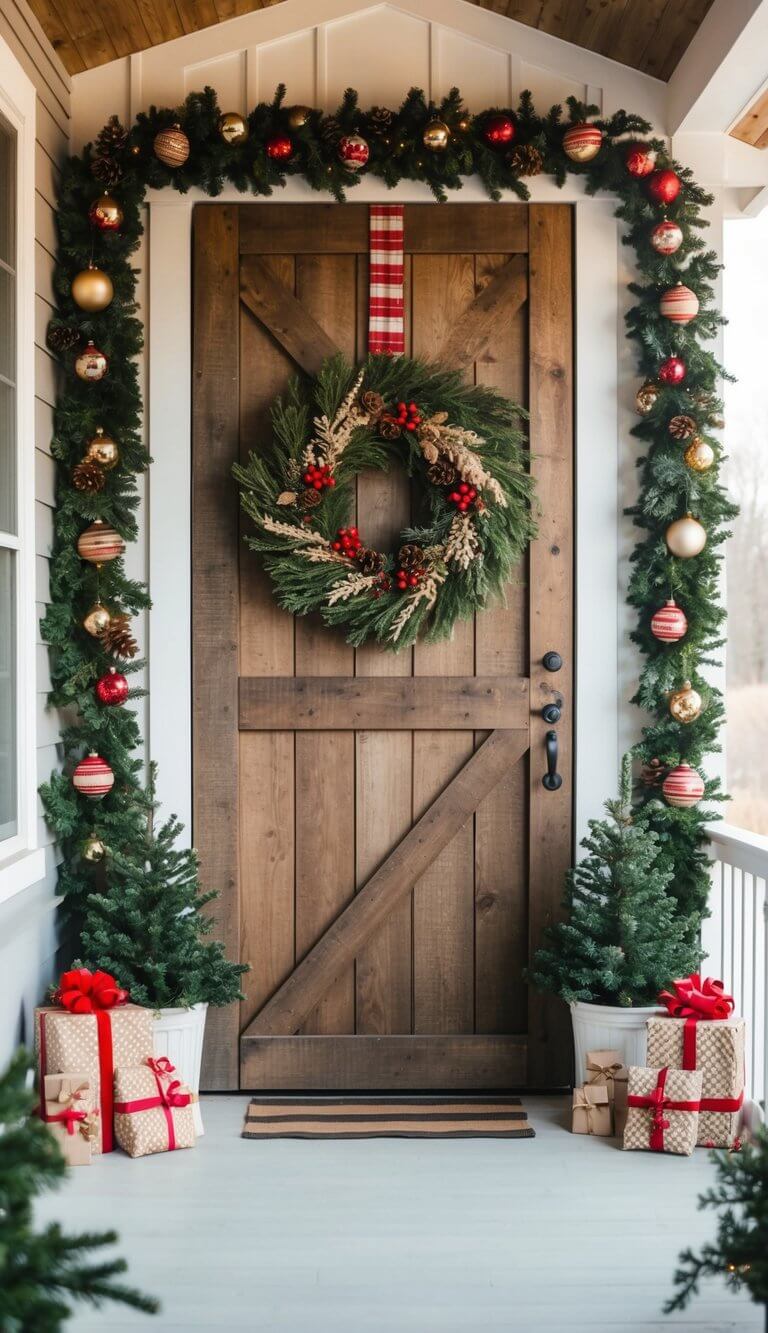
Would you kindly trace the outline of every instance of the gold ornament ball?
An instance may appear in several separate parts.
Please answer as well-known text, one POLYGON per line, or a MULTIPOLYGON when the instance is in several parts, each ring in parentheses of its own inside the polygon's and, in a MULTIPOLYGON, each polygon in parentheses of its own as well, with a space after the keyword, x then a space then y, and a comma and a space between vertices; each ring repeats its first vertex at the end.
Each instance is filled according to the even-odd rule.
POLYGON ((690 681, 685 681, 681 689, 672 693, 669 698, 669 712, 676 721, 682 724, 690 724, 698 718, 702 710, 702 699, 700 695, 691 685, 690 681))
POLYGON ((110 625, 111 617, 110 612, 98 601, 87 612, 83 620, 83 627, 92 637, 99 638, 110 625))
POLYGON ((659 388, 653 381, 646 381, 637 392, 636 397, 636 410, 641 415, 648 415, 653 409, 659 397, 659 388))
POLYGON ((71 294, 76 304, 84 311, 94 313, 104 310, 112 301, 114 294, 113 284, 108 274, 91 264, 87 269, 82 271, 76 275, 71 284, 71 294))
POLYGON ((447 149, 450 139, 450 129, 446 123, 436 119, 429 122, 425 128, 422 138, 424 146, 432 152, 441 152, 447 149))
POLYGON ((670 552, 681 559, 688 559, 699 555, 706 545, 707 536, 705 528, 692 514, 688 513, 684 517, 673 522, 666 531, 666 542, 670 552))
POLYGON ((118 447, 114 439, 105 433, 103 427, 99 426, 94 437, 88 441, 86 457, 97 463, 105 470, 109 470, 116 466, 119 461, 119 452, 118 447))
POLYGON ((184 164, 188 159, 190 152, 190 141, 179 125, 175 123, 173 127, 159 132, 155 137, 153 146, 155 154, 161 162, 170 168, 175 168, 184 164))
POLYGON ((243 116, 235 112, 229 112, 221 114, 218 124, 218 131, 223 141, 232 147, 246 142, 249 137, 249 125, 243 116))
POLYGON ((456 123, 456 127, 460 133, 467 133, 471 127, 471 119, 466 116, 461 116, 456 123))
POLYGON ((90 863, 97 863, 104 859, 106 852, 106 846, 96 834, 91 834, 86 840, 82 847, 82 856, 84 860, 90 863))
POLYGON ((287 109, 287 118, 288 124, 291 129, 298 129, 303 127, 307 122, 311 114, 311 108, 304 105, 297 104, 287 109))
POLYGON ((691 470, 697 472, 706 472, 713 464, 715 460, 715 455, 714 451, 707 441, 697 435, 690 443, 684 453, 684 461, 691 470))

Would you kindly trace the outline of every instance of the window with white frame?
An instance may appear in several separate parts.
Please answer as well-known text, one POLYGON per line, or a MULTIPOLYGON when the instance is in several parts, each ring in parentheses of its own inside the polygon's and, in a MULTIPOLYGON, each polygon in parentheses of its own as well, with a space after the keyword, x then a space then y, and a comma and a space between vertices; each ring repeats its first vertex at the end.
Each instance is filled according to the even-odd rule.
POLYGON ((17 720, 17 594, 19 550, 18 495, 17 360, 16 334, 17 288, 17 247, 16 224, 17 200, 17 136, 14 127, 0 114, 0 857, 4 843, 19 833, 18 751, 19 731, 17 720))

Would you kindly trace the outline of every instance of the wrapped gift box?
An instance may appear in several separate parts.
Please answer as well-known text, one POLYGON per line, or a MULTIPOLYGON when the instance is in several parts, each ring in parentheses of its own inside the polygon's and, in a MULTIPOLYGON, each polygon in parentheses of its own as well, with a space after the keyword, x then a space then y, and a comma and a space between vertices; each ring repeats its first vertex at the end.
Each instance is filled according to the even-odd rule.
POLYGON ((691 1155, 697 1142, 699 1109, 701 1095, 702 1077, 700 1071, 630 1067, 628 1071, 628 1108, 623 1140, 624 1148, 630 1150, 652 1151, 680 1155, 691 1155))
POLYGON ((125 1066, 137 1065, 153 1052, 151 1011, 134 1005, 124 1004, 96 1012, 76 1013, 57 1007, 38 1008, 35 1012, 35 1035, 40 1075, 41 1099, 44 1090, 43 1081, 46 1074, 60 1074, 80 1069, 93 1090, 94 1102, 99 1111, 99 1134, 91 1146, 94 1153, 112 1150, 112 1098, 114 1069, 117 1064, 125 1066))
POLYGON ((92 1144, 98 1137, 98 1111, 95 1105, 93 1091, 87 1076, 64 1074, 60 1075, 45 1075, 43 1082, 42 1117, 55 1137, 68 1164, 72 1166, 90 1164, 92 1155, 92 1144))
POLYGON ((586 1052, 586 1069, 585 1086, 603 1086, 607 1088, 612 1109, 614 1135, 622 1137, 626 1120, 627 1100, 627 1083, 628 1071, 621 1058, 621 1053, 615 1050, 596 1050, 586 1052))
POLYGON ((574 1088, 572 1108, 572 1132, 578 1134, 588 1134, 604 1137, 610 1137, 613 1131, 610 1099, 607 1086, 586 1086, 574 1088))
POLYGON ((745 1067, 745 1022, 741 1017, 716 1020, 661 1016, 648 1018, 648 1062, 650 1066, 682 1069, 695 1068, 702 1075, 702 1090, 698 1129, 698 1144, 705 1146, 730 1147, 736 1138, 744 1093, 745 1067))
POLYGON ((118 1145, 132 1157, 136 1157, 194 1146, 195 1138, 193 1111, 189 1090, 176 1079, 174 1068, 166 1058, 147 1060, 133 1067, 116 1068, 114 1090, 115 1134, 118 1145))

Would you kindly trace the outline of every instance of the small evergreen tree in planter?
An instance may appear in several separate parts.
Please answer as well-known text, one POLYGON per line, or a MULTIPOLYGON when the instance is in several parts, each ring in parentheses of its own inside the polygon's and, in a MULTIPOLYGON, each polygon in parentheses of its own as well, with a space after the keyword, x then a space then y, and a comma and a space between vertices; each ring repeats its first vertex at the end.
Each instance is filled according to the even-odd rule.
POLYGON ((568 873, 563 904, 567 919, 547 929, 544 944, 535 955, 529 978, 539 989, 551 991, 571 1005, 578 1070, 582 1069, 584 1051, 591 1047, 623 1050, 627 1063, 644 1064, 645 1018, 660 991, 676 977, 694 970, 701 956, 697 945, 691 944, 691 924, 679 915, 679 906, 669 890, 671 870, 663 863, 657 834, 649 829, 642 813, 632 809, 631 756, 623 757, 618 799, 606 801, 607 818, 589 822, 589 834, 581 843, 588 855, 568 873))
POLYGON ((746 1288, 755 1302, 765 1307, 765 1328, 768 1333, 768 1130, 764 1127, 757 1131, 754 1143, 745 1145, 739 1153, 719 1152, 712 1155, 717 1171, 717 1185, 699 1197, 699 1207, 724 1208, 718 1220, 717 1239, 703 1246, 698 1256, 690 1248, 681 1253, 674 1281, 678 1291, 664 1306, 667 1313, 685 1308, 695 1294, 703 1277, 725 1275, 728 1284, 737 1289, 746 1288))
POLYGON ((20 1051, 0 1079, 0 1328, 7 1333, 59 1333, 70 1316, 73 1301, 86 1301, 98 1306, 110 1299, 152 1314, 159 1308, 156 1301, 112 1280, 127 1270, 123 1258, 96 1258, 88 1252, 116 1243, 115 1232, 67 1235, 56 1222, 38 1231, 33 1227, 33 1196, 56 1186, 67 1170, 57 1143, 43 1123, 31 1115, 36 1096, 26 1084, 30 1061, 25 1051, 20 1051))

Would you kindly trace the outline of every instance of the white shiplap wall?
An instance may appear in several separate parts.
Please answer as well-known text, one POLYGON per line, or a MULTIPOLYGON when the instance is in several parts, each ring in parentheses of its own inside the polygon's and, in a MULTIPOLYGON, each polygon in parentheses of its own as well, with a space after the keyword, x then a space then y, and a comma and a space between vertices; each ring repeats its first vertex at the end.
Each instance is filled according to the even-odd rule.
MULTIPOLYGON (((60 163, 69 151, 70 125, 70 79, 24 0, 2 0, 0 7, 0 33, 36 90, 35 198, 34 218, 28 219, 35 232, 35 417, 36 597, 40 616, 49 597, 49 558, 52 538, 55 473, 50 451, 57 368, 46 348, 45 333, 53 301, 53 273, 55 245, 55 195, 60 163)), ((31 1009, 40 999, 54 967, 56 851, 51 834, 41 816, 38 822, 38 846, 46 848, 45 877, 0 906, 0 1068, 20 1038, 28 1038, 31 1009)), ((37 696, 37 771, 39 780, 46 779, 61 760, 57 748, 60 726, 58 716, 45 706, 49 677, 47 653, 39 640, 35 664, 37 696)))

